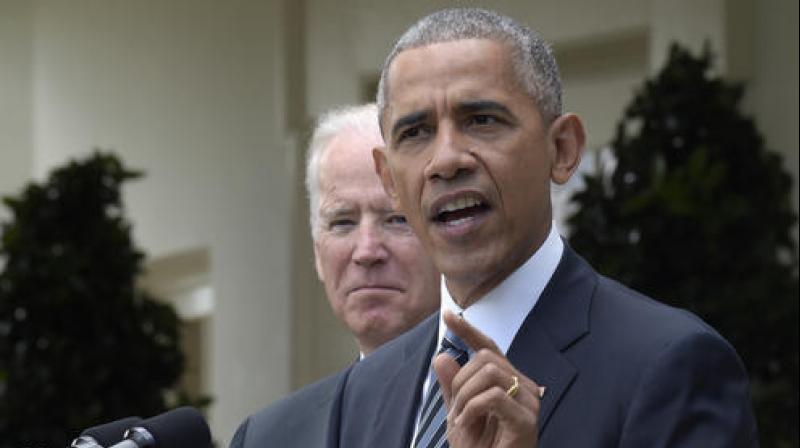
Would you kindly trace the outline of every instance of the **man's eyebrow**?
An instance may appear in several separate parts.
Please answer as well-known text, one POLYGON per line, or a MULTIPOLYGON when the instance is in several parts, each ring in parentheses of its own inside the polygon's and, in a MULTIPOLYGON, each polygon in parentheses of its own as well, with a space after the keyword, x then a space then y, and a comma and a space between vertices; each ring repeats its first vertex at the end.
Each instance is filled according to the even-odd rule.
POLYGON ((401 129, 408 126, 421 122, 425 121, 429 116, 429 112, 424 110, 407 114, 397 119, 392 127, 391 134, 393 137, 401 129))
POLYGON ((504 105, 495 101, 489 100, 473 100, 471 101, 462 101, 458 103, 456 109, 463 113, 489 112, 492 111, 499 112, 510 115, 511 111, 504 105))
POLYGON ((334 206, 326 208, 321 206, 320 212, 320 216, 327 219, 333 218, 341 216, 348 215, 353 213, 353 207, 343 206, 334 206))

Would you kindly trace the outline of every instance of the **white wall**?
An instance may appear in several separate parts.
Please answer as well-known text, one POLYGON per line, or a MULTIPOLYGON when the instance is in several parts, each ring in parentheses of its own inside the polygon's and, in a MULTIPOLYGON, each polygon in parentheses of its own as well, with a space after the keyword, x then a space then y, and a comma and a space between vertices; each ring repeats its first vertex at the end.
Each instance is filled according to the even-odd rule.
POLYGON ((667 59, 669 47, 675 40, 696 53, 702 50, 705 43, 710 43, 715 52, 720 72, 724 73, 727 62, 728 52, 726 26, 726 0, 651 0, 651 42, 650 65, 652 73, 660 70, 667 59))

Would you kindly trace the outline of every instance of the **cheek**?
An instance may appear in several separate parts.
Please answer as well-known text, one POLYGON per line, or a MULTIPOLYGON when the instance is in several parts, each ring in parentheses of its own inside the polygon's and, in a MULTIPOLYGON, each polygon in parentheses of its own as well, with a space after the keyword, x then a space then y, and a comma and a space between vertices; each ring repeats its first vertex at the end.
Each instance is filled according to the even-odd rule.
POLYGON ((322 271, 320 277, 324 277, 324 281, 326 288, 330 285, 334 287, 333 289, 340 284, 349 263, 349 255, 348 244, 344 241, 327 241, 324 243, 320 244, 317 253, 320 267, 322 271))
POLYGON ((534 198, 549 191, 550 175, 550 164, 542 148, 527 148, 513 152, 520 157, 505 157, 496 161, 495 180, 500 183, 505 194, 529 200, 539 200, 534 198))
POLYGON ((397 234, 385 240, 385 243, 398 267, 401 270, 405 273, 407 273, 413 269, 414 264, 417 253, 416 246, 418 246, 418 242, 412 234, 408 233, 408 234, 397 235, 397 234))
POLYGON ((419 207, 419 201, 422 194, 422 190, 424 183, 424 175, 423 177, 424 168, 418 163, 404 160, 400 162, 404 169, 396 170, 393 176, 395 185, 402 208, 412 208, 419 207))

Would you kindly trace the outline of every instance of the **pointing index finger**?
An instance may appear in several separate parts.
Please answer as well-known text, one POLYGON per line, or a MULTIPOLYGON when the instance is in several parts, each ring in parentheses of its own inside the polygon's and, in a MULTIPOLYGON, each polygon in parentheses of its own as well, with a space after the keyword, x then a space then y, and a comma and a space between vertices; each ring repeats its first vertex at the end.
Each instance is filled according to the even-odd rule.
POLYGON ((503 356, 500 350, 492 340, 477 329, 464 319, 449 311, 445 311, 443 317, 446 326, 475 352, 483 349, 487 349, 503 356))

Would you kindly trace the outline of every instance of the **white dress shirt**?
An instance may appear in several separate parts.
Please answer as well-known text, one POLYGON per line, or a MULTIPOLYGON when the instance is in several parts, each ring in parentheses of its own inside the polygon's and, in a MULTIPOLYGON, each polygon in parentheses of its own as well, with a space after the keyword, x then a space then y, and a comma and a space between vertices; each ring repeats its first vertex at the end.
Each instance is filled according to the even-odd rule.
MULTIPOLYGON (((441 279, 441 301, 438 331, 437 347, 439 347, 446 331, 443 316, 445 309, 460 315, 468 322, 492 340, 505 355, 522 324, 537 302, 542 292, 554 273, 563 253, 564 245, 553 222, 547 238, 536 252, 522 265, 497 286, 464 310, 452 299, 443 275, 441 279)), ((432 378, 430 370, 421 393, 423 403, 432 378)), ((416 436, 419 414, 417 416, 414 433, 416 436)), ((436 356, 436 350, 431 360, 436 356)), ((417 415, 422 410, 418 408, 417 415)))

